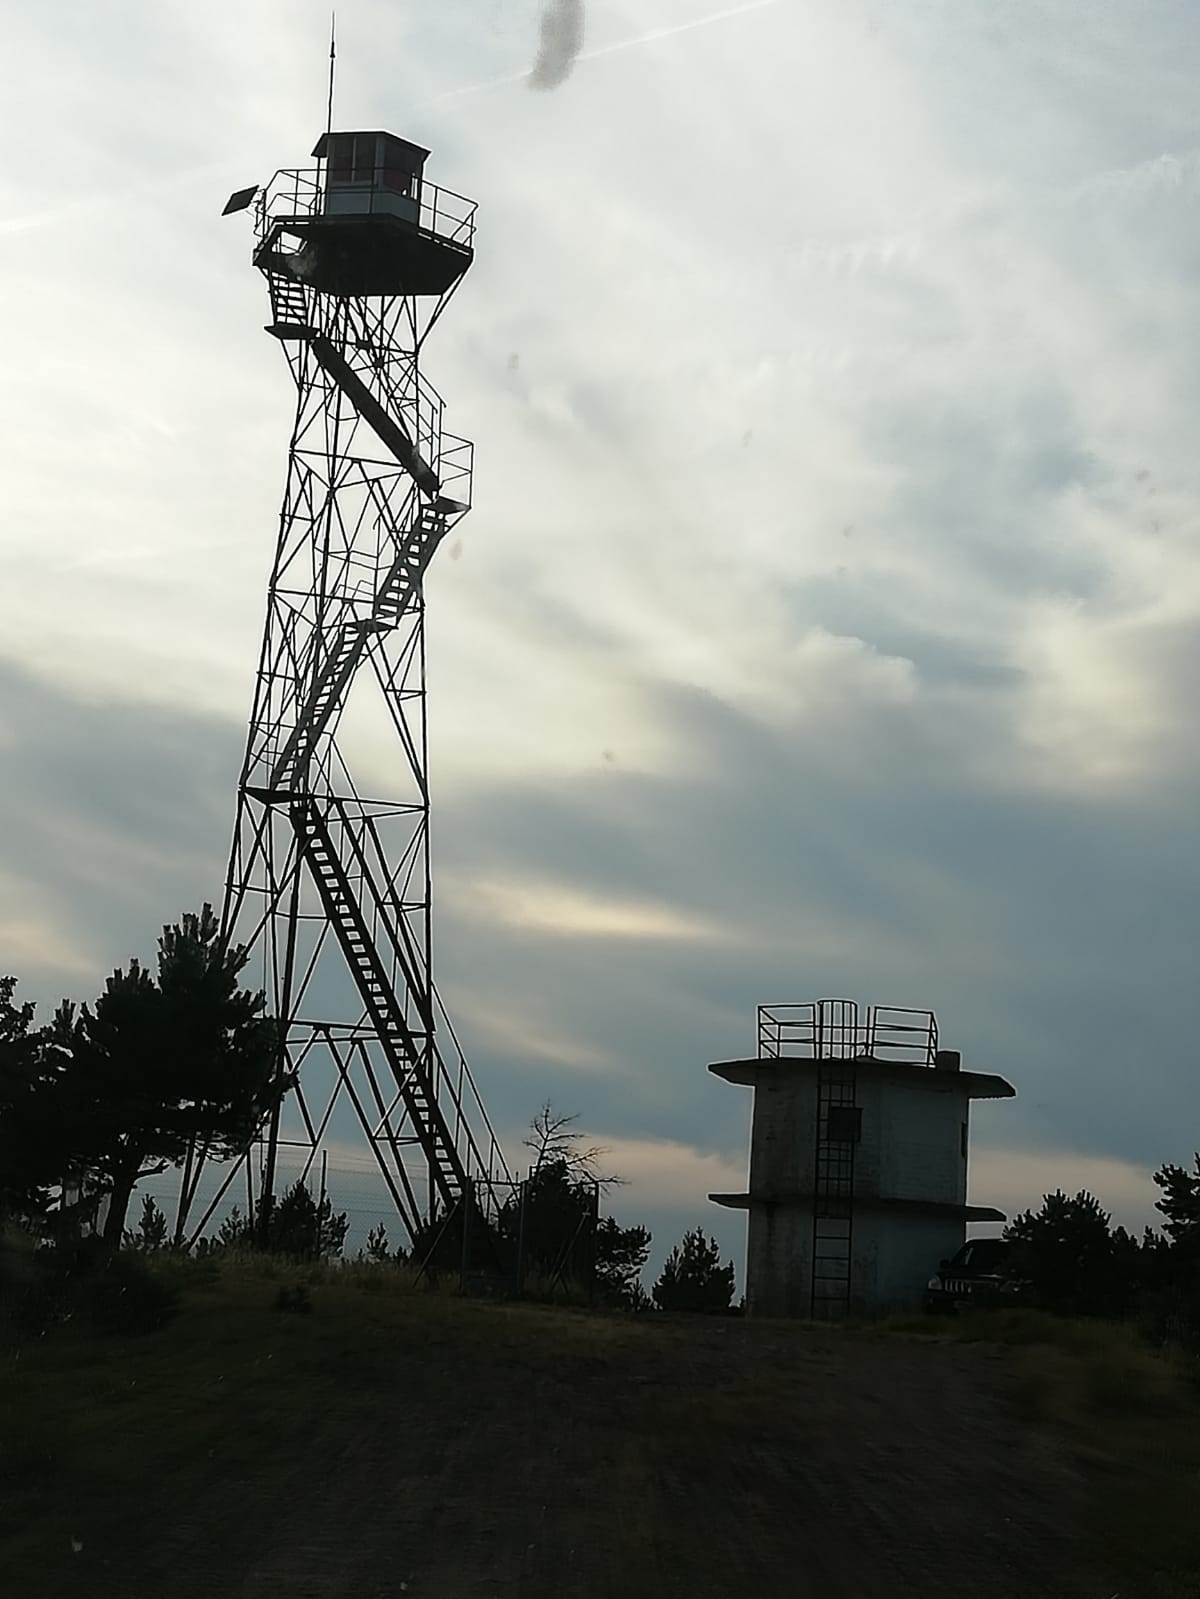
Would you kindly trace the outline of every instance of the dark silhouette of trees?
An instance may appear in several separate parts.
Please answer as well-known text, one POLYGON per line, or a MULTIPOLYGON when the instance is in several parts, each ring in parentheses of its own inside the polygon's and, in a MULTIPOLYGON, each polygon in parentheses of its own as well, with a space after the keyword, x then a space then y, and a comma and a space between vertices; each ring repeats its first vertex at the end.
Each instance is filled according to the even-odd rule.
POLYGON ((15 1007, 11 979, 0 990, 0 1155, 3 1161, 6 1206, 44 1214, 52 1187, 63 1189, 59 1210, 72 1206, 82 1214, 108 1199, 103 1237, 113 1246, 122 1240, 130 1198, 139 1181, 183 1162, 190 1149, 219 1158, 241 1153, 286 1085, 278 1073, 277 1029, 264 1014, 265 998, 238 986, 246 954, 223 946, 210 905, 162 930, 155 975, 135 960, 112 974, 96 1002, 79 1009, 64 1001, 48 1028, 33 1033, 31 1006, 15 1007))
POLYGON ((624 1309, 644 1309, 649 1301, 641 1282, 641 1273, 645 1266, 651 1243, 651 1231, 641 1226, 621 1227, 612 1216, 600 1220, 596 1228, 594 1256, 595 1290, 601 1303, 624 1309))
POLYGON ((702 1228, 698 1227, 686 1233, 680 1243, 672 1250, 652 1291, 653 1302, 663 1311, 685 1311, 722 1314, 730 1309, 734 1288, 734 1268, 732 1260, 722 1266, 718 1242, 706 1236, 702 1228))
POLYGON ((1089 1314, 1121 1312, 1133 1302, 1143 1277, 1142 1251, 1137 1240, 1121 1227, 1111 1228, 1111 1218, 1094 1195, 1084 1190, 1070 1198, 1060 1190, 1045 1196, 1038 1212, 1024 1211, 1003 1232, 1012 1249, 1012 1271, 1028 1285, 1034 1301, 1045 1307, 1089 1314))
POLYGON ((298 1180, 281 1197, 267 1206, 263 1232, 269 1252, 307 1260, 327 1259, 341 1255, 349 1225, 346 1213, 335 1213, 328 1193, 315 1200, 303 1180, 298 1180))
POLYGON ((525 1269, 546 1277, 560 1272, 565 1276, 585 1280, 590 1271, 590 1223, 594 1210, 594 1182, 590 1178, 575 1176, 565 1162, 553 1157, 534 1165, 520 1192, 513 1195, 500 1210, 499 1231, 512 1250, 521 1252, 525 1269))
POLYGON ((368 1232, 365 1253, 365 1259, 373 1264, 386 1264, 397 1263, 406 1258, 404 1251, 398 1247, 393 1254, 384 1223, 380 1222, 368 1232))
POLYGON ((1163 1229, 1180 1259, 1200 1268, 1200 1154, 1195 1154, 1193 1171, 1171 1164, 1165 1164, 1154 1175, 1154 1181, 1163 1194, 1155 1206, 1165 1217, 1163 1229))
POLYGON ((16 978, 0 976, 0 1213, 25 1218, 43 1214, 49 1205, 51 1187, 63 1177, 62 1155, 53 1118, 47 1111, 47 1084, 54 1065, 53 1047, 44 1031, 33 1028, 35 1009, 33 1003, 14 1004, 16 978))
POLYGON ((619 1176, 599 1173, 597 1166, 605 1151, 601 1146, 589 1145, 573 1126, 576 1116, 558 1114, 547 1100, 532 1121, 525 1142, 534 1158, 526 1181, 501 1209, 497 1230, 506 1254, 515 1261, 519 1258, 523 1273, 589 1287, 603 1304, 632 1309, 638 1301, 639 1279, 652 1238, 644 1227, 621 1227, 613 1217, 597 1218, 598 1189, 622 1184, 619 1176))
POLYGON ((573 1128, 578 1116, 558 1114, 547 1099, 530 1124, 529 1134, 523 1139, 524 1146, 532 1151, 534 1158, 529 1175, 535 1179, 544 1167, 559 1167, 573 1180, 585 1179, 603 1186, 621 1185, 624 1180, 615 1175, 601 1175, 597 1170, 597 1163, 608 1151, 602 1146, 584 1144, 584 1135, 573 1128))
POLYGON ((124 1240, 126 1246, 142 1253, 151 1254, 159 1252, 168 1246, 168 1225, 167 1218, 158 1206, 152 1195, 146 1193, 143 1197, 141 1213, 137 1227, 133 1230, 125 1233, 124 1240))
POLYGON ((298 1179, 286 1192, 263 1207, 255 1225, 235 1206, 218 1227, 215 1246, 226 1249, 255 1250, 303 1261, 316 1261, 341 1256, 349 1226, 347 1214, 335 1212, 328 1194, 315 1198, 303 1180, 298 1179))

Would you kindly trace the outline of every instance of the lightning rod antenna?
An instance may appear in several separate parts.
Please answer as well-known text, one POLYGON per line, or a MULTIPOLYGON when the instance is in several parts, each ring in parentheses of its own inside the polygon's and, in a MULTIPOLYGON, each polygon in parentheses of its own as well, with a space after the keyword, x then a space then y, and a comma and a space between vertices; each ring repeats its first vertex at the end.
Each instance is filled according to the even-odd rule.
POLYGON ((336 51, 336 12, 331 10, 331 30, 330 41, 328 103, 327 114, 327 134, 332 132, 336 51))

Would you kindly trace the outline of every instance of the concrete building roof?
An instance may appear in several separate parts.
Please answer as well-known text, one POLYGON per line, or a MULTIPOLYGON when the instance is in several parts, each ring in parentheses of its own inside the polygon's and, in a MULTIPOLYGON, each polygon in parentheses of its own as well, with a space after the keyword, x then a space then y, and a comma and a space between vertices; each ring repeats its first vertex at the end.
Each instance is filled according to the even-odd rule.
MULTIPOLYGON (((875 1209, 900 1213, 960 1217, 968 1222, 1007 1221, 1007 1215, 994 1207, 955 1204, 932 1201, 863 1195, 854 1195, 854 1210, 875 1209)), ((781 1204, 793 1203, 812 1204, 813 1193, 791 1192, 753 1192, 749 1193, 708 1193, 708 1200, 726 1208, 749 1210, 752 1204, 781 1204)))
MULTIPOLYGON (((991 1099, 1015 1097, 1016 1090, 1007 1080, 996 1074, 971 1071, 942 1069, 915 1063, 884 1060, 864 1055, 847 1062, 857 1074, 917 1088, 939 1091, 956 1090, 969 1098, 991 1099)), ((805 1056, 783 1056, 779 1057, 757 1057, 708 1064, 708 1071, 730 1083, 754 1086, 761 1082, 791 1074, 815 1074, 821 1066, 832 1063, 805 1056)))

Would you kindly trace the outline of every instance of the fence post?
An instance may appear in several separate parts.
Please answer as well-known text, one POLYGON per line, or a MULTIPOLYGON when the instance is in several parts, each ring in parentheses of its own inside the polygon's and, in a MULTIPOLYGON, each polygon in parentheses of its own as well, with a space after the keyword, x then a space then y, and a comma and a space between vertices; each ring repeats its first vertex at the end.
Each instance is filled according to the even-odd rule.
POLYGON ((526 1208, 528 1179, 521 1179, 519 1185, 518 1228, 515 1273, 515 1297, 523 1297, 525 1276, 526 1234, 526 1208))
POLYGON ((593 1187, 588 1270, 588 1307, 594 1306, 595 1297, 600 1195, 600 1182, 595 1180, 593 1187))
POLYGON ((462 1240, 460 1274, 460 1291, 466 1294, 470 1262, 469 1242, 470 1238, 470 1217, 473 1204, 473 1178, 467 1177, 460 1202, 462 1210, 462 1240))

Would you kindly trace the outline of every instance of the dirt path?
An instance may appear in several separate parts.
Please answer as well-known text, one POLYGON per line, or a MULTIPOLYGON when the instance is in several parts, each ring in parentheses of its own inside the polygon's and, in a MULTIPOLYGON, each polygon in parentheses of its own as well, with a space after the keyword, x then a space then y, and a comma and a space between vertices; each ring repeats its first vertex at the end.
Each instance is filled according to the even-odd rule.
POLYGON ((1024 1433, 1006 1396, 1007 1362, 985 1350, 866 1335, 728 1323, 609 1322, 569 1316, 543 1318, 481 1308, 461 1339, 450 1326, 357 1367, 347 1350, 341 1399, 313 1416, 307 1446, 260 1477, 252 1470, 224 1488, 204 1517, 203 1566, 181 1583, 179 1558, 201 1529, 177 1527, 168 1559, 152 1562, 173 1593, 255 1599, 455 1599, 460 1596, 581 1599, 755 1596, 759 1599, 1032 1599, 1111 1599, 1119 1585, 1092 1568, 1082 1527, 1083 1485, 1044 1439, 1024 1433))

